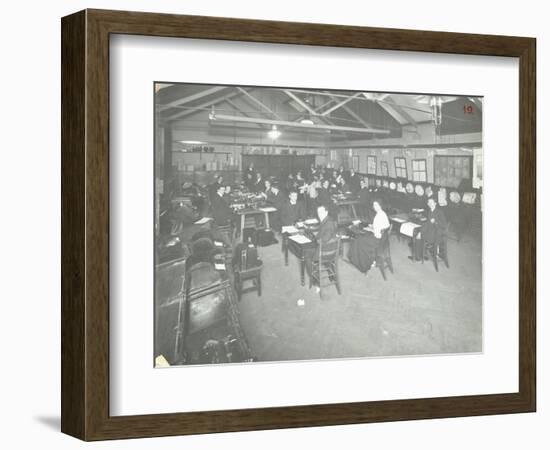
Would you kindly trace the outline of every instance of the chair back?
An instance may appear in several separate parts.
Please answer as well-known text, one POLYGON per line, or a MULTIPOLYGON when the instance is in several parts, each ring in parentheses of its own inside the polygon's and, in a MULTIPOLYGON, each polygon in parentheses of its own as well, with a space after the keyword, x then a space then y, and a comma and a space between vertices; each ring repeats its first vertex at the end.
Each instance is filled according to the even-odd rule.
POLYGON ((324 243, 319 241, 319 261, 322 263, 330 263, 337 262, 338 256, 339 255, 340 237, 336 235, 334 238, 324 243))
POLYGON ((382 230, 379 247, 380 253, 383 255, 387 254, 389 250, 390 245, 389 242, 389 238, 392 231, 393 225, 390 221, 390 226, 382 230))

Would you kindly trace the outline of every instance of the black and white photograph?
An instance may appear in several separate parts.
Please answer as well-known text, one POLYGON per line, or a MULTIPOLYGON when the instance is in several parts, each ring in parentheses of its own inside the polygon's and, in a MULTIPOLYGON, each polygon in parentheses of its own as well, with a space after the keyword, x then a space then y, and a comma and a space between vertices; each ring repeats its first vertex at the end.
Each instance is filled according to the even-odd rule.
POLYGON ((285 87, 240 86, 158 82, 154 83, 155 164, 155 307, 154 366, 161 367, 192 365, 479 353, 483 351, 482 276, 483 97, 464 94, 376 92, 285 87))

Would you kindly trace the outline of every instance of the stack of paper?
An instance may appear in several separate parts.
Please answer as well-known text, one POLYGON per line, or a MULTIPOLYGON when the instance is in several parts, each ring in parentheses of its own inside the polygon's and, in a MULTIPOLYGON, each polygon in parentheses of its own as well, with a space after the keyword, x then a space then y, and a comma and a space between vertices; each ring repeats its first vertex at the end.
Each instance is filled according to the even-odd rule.
POLYGON ((282 229, 282 233, 290 233, 288 234, 297 233, 298 231, 298 229, 296 227, 292 226, 283 226, 282 229))
POLYGON ((420 227, 421 226, 411 222, 406 222, 401 225, 400 229, 400 233, 407 236, 412 237, 413 233, 416 228, 420 227))
POLYGON ((398 223, 403 223, 407 222, 407 220, 402 218, 396 217, 392 217, 391 220, 398 223))
POLYGON ((226 267, 224 263, 215 263, 214 265, 215 269, 221 271, 225 271, 226 269, 226 267))
POLYGON ((260 211, 265 212, 274 212, 278 210, 274 207, 262 207, 264 208, 259 208, 260 211))
POLYGON ((223 242, 218 241, 214 241, 214 245, 218 247, 223 247, 223 242))
POLYGON ((318 220, 314 218, 310 218, 312 219, 306 219, 304 223, 308 225, 318 224, 318 220))
POLYGON ((311 241, 310 239, 305 236, 301 235, 295 235, 288 238, 299 244, 303 244, 310 243, 311 241))
POLYGON ((202 224, 208 223, 210 221, 214 219, 207 217, 203 217, 195 222, 195 224, 201 225, 202 224))

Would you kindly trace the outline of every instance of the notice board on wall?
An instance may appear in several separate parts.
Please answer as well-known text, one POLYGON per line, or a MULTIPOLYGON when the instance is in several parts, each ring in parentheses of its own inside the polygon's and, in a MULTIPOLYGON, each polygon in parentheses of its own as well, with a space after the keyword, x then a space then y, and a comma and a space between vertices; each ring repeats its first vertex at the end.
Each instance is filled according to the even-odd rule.
POLYGON ((467 186, 471 188, 472 182, 472 156, 450 156, 434 155, 434 181, 436 185, 447 187, 458 188, 461 186, 467 186))

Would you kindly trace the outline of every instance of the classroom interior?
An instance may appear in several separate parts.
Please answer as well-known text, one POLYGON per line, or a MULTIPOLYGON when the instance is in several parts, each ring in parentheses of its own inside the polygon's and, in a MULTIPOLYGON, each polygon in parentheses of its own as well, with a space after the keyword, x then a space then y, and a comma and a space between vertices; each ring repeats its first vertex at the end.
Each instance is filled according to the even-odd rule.
POLYGON ((425 93, 390 93, 302 88, 155 83, 155 207, 154 226, 155 242, 154 367, 211 364, 317 360, 322 359, 438 355, 482 352, 482 240, 483 190, 482 97, 425 93), (358 250, 373 233, 373 221, 379 215, 372 202, 379 204, 391 227, 385 228, 366 262, 358 250), (435 242, 426 237, 433 215, 429 199, 445 222, 435 242), (334 223, 334 252, 319 239, 319 231, 329 219, 334 223), (303 208, 300 217, 285 215, 292 191, 303 208))

